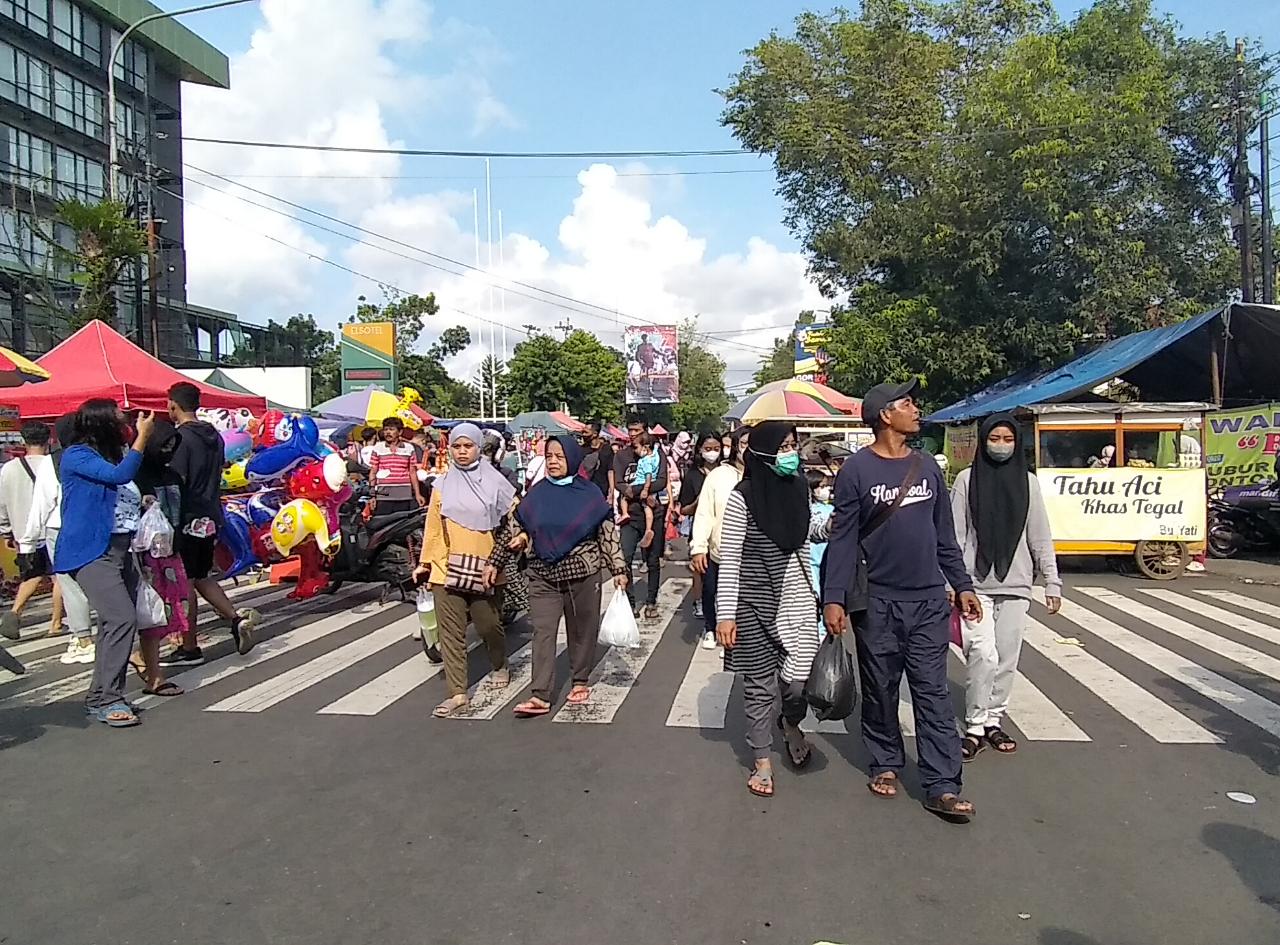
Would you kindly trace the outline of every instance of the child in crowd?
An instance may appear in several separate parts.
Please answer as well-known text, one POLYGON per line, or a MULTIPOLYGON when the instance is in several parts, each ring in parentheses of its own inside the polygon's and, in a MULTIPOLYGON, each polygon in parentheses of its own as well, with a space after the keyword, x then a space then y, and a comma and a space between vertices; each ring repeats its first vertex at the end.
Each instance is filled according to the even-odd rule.
MULTIPOLYGON (((810 490, 811 502, 810 508, 811 520, 816 524, 821 523, 831 516, 833 511, 832 496, 832 478, 822 470, 811 469, 806 472, 806 476, 810 490)), ((813 541, 810 545, 812 573, 815 587, 821 587, 820 571, 823 558, 826 552, 827 542, 813 541)), ((819 608, 818 631, 820 640, 826 633, 819 608)))
POLYGON ((654 438, 649 433, 640 433, 634 440, 633 444, 637 459, 637 463, 630 484, 641 489, 639 500, 630 500, 620 491, 619 498, 620 512, 619 521, 631 521, 631 501, 639 501, 643 503, 645 522, 645 529, 639 548, 646 549, 651 546, 655 537, 654 528, 655 508, 658 501, 650 496, 650 490, 653 482, 658 475, 660 467, 660 459, 654 438))

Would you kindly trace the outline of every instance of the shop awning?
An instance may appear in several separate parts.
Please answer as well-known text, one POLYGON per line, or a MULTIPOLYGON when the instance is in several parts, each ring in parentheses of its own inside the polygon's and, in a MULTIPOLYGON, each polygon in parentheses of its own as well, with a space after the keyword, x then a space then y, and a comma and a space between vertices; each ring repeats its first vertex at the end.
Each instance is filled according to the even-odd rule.
POLYGON ((929 422, 955 423, 1042 404, 1069 401, 1117 378, 1138 388, 1144 401, 1212 401, 1220 385, 1223 405, 1231 406, 1280 399, 1280 307, 1235 303, 1171 325, 1117 338, 1058 368, 1023 371, 949 406, 927 418, 929 422), (1217 351, 1218 386, 1214 384, 1212 350, 1217 351))

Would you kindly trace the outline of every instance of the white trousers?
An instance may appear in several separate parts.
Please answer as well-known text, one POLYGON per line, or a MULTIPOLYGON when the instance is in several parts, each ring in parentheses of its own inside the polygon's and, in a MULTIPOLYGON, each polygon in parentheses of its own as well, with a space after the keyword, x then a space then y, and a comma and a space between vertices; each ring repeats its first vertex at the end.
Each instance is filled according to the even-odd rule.
POLYGON ((983 619, 977 622, 962 621, 962 640, 967 667, 965 732, 980 736, 986 729, 998 727, 1007 711, 1029 610, 1029 599, 1017 597, 979 594, 983 610, 983 619))

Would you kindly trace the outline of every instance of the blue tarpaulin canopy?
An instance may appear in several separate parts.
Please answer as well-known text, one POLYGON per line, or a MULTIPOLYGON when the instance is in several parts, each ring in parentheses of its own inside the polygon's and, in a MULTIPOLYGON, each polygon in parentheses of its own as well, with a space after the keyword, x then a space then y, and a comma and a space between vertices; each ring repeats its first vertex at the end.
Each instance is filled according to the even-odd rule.
POLYGON ((1022 371, 931 415, 928 422, 957 423, 1041 404, 1067 402, 1117 378, 1137 387, 1143 400, 1183 401, 1220 399, 1224 405, 1251 404, 1280 398, 1280 307, 1237 303, 1201 314, 1179 323, 1114 339, 1062 366, 1048 370, 1022 371), (1212 373, 1219 372, 1216 384, 1212 373))

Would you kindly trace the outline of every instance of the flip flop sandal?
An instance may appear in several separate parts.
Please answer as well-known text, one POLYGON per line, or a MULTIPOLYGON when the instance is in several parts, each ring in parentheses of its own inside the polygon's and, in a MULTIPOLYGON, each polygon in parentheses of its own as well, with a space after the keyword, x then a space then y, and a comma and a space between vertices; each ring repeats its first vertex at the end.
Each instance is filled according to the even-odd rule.
POLYGON ((145 667, 130 660, 129 665, 133 672, 138 676, 139 680, 143 683, 144 689, 149 685, 149 679, 146 674, 145 667))
POLYGON ((513 711, 514 715, 519 718, 533 718, 547 715, 551 710, 551 706, 530 700, 516 706, 513 711))
POLYGON ((584 705, 588 703, 591 697, 592 691, 590 687, 584 686, 574 686, 567 698, 567 703, 575 705, 584 705))
POLYGON ((965 803, 957 794, 945 794, 935 798, 929 798, 923 802, 923 807, 928 811, 951 822, 959 824, 967 824, 975 814, 975 810, 962 811, 957 809, 960 804, 965 803))
POLYGON ((130 707, 125 702, 118 702, 109 706, 96 709, 94 714, 98 721, 102 722, 113 728, 119 728, 132 727, 140 724, 140 720, 130 707))
POLYGON ((436 718, 448 718, 469 705, 469 701, 464 697, 455 696, 446 700, 433 709, 432 716, 436 718))
POLYGON ((985 740, 993 749, 1002 754, 1011 754, 1017 751, 1017 742, 1001 729, 997 727, 987 729, 984 736, 985 740))
POLYGON ((770 798, 774 795, 773 788, 773 779, 772 770, 766 773, 755 769, 750 776, 747 783, 748 789, 752 794, 761 797, 770 798), (767 786, 768 790, 762 790, 763 786, 767 786))
POLYGON ((975 759, 987 746, 986 741, 984 736, 978 736, 970 734, 966 734, 961 742, 962 760, 967 763, 975 759))
POLYGON ((883 772, 872 777, 868 784, 868 788, 874 796, 884 800, 891 800, 897 797, 898 789, 898 777, 892 772, 883 772), (892 793, 883 793, 876 790, 876 786, 889 786, 893 788, 892 793))
POLYGON ((659 611, 656 605, 645 605, 643 613, 644 619, 649 620, 656 620, 659 616, 659 611))
POLYGON ((784 742, 786 746, 788 757, 792 765, 796 770, 800 770, 807 766, 813 755, 812 747, 805 738, 803 732, 799 733, 801 738, 801 746, 804 750, 802 755, 798 759, 796 751, 781 717, 778 722, 778 727, 783 733, 784 742))
POLYGON ((184 694, 184 690, 176 684, 170 681, 166 681, 156 688, 145 688, 142 690, 144 694, 158 697, 172 697, 179 696, 184 694))

